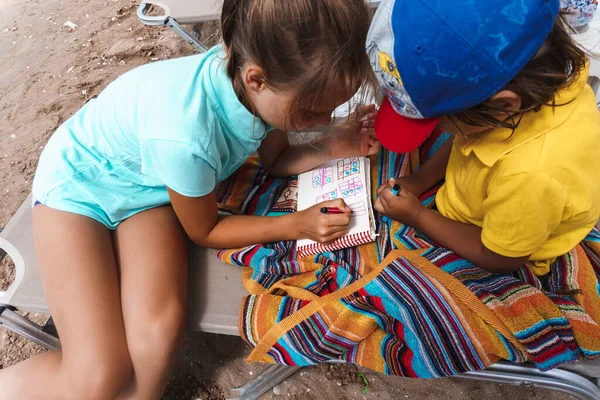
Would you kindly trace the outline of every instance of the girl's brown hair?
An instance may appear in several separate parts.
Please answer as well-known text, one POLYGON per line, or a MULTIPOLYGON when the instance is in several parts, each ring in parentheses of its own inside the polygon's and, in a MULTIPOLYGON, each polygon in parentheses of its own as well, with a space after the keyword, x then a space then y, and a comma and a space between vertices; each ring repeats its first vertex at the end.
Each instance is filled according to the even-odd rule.
POLYGON ((274 90, 291 91, 297 94, 288 111, 294 124, 308 117, 330 96, 341 91, 349 97, 364 85, 372 87, 374 80, 368 57, 365 50, 365 44, 370 21, 370 12, 364 0, 225 0, 223 4, 221 23, 222 36, 227 56, 226 70, 241 101, 248 104, 240 74, 242 65, 247 62, 254 62, 263 69, 265 85, 274 90))
POLYGON ((511 109, 509 104, 501 100, 494 100, 490 99, 470 109, 450 116, 450 120, 456 119, 463 123, 474 126, 484 126, 506 128, 513 130, 517 128, 523 114, 532 111, 537 112, 545 105, 556 107, 555 94, 576 79, 586 63, 586 53, 575 42, 571 36, 571 29, 566 21, 565 15, 560 14, 551 33, 536 54, 517 75, 502 89, 512 91, 521 98, 521 106, 519 110, 511 109))

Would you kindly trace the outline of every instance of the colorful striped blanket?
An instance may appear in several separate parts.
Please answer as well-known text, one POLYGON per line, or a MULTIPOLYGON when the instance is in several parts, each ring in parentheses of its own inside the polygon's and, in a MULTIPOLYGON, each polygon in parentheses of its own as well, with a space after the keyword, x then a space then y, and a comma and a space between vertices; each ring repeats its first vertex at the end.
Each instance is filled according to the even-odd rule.
MULTIPOLYGON (((486 368, 501 358, 515 362, 534 362, 541 371, 583 358, 594 358, 600 354, 600 234, 596 229, 575 249, 552 263, 551 274, 538 278, 526 267, 512 274, 494 274, 477 267, 448 250, 438 246, 411 228, 395 222, 385 224, 377 217, 379 237, 377 242, 353 248, 301 258, 297 257, 294 242, 254 245, 246 248, 221 251, 218 255, 223 261, 243 267, 243 282, 250 294, 242 302, 239 326, 241 336, 255 347, 248 360, 299 366, 313 365, 331 360, 342 360, 388 374, 424 378, 448 376, 486 368)), ((274 215, 293 211, 294 179, 273 179, 259 167, 257 159, 250 159, 239 171, 221 186, 219 196, 223 210, 235 213, 274 215)), ((406 155, 383 152, 371 162, 373 191, 390 177, 409 174, 436 151, 447 137, 437 133, 418 150, 406 155)), ((424 204, 434 206, 437 187, 421 197, 424 204)))

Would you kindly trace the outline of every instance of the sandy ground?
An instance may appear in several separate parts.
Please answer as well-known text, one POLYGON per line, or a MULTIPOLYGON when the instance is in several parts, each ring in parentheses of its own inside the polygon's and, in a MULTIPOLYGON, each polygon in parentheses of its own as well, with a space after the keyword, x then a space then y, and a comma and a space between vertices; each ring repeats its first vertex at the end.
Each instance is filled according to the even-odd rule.
MULTIPOLYGON (((192 48, 165 28, 141 26, 135 15, 136 2, 129 0, 94 1, 26 0, 0 0, 0 228, 4 227, 29 192, 38 157, 46 142, 56 128, 92 96, 98 93, 115 77, 140 64, 192 54, 192 48), (74 29, 63 26, 68 20, 78 26, 74 29)), ((267 394, 263 398, 320 399, 496 399, 517 398, 555 400, 567 398, 562 394, 538 389, 476 382, 457 379, 429 380, 414 380, 389 377, 343 365, 326 365, 302 370, 267 394), (363 394, 364 383, 358 372, 363 372, 369 382, 369 389, 363 394)), ((182 348, 174 376, 163 398, 172 400, 221 399, 232 395, 230 388, 242 385, 258 373, 264 366, 245 363, 244 358, 251 349, 240 338, 189 332, 182 348)), ((42 349, 0 328, 0 368, 6 367, 42 351, 42 349)), ((14 275, 9 260, 0 263, 0 287, 5 288, 12 280, 14 275)), ((201 33, 208 43, 214 43, 218 37, 216 24, 205 24, 201 33)), ((41 315, 28 315, 34 322, 43 323, 47 317, 41 315)))

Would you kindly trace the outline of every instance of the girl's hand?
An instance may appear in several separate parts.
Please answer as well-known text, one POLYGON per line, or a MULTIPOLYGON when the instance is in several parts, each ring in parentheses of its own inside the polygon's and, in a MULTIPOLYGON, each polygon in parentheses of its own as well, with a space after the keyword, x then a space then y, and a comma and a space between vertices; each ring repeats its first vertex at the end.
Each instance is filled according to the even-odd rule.
POLYGON ((348 232, 349 226, 351 219, 351 210, 342 199, 338 199, 320 203, 302 211, 292 214, 297 218, 294 225, 298 228, 299 238, 307 238, 320 243, 329 243, 342 236, 348 232), (336 207, 345 213, 340 214, 324 214, 320 211, 322 207, 336 207))
MULTIPOLYGON (((417 197, 406 188, 401 185, 401 189, 397 197, 388 187, 378 190, 378 196, 374 204, 375 210, 382 214, 387 216, 401 223, 415 227, 421 214, 426 208, 420 202, 417 197)), ((398 182, 394 179, 390 179, 388 183, 389 187, 391 187, 398 182)))
POLYGON ((329 153, 332 158, 341 158, 355 156, 368 156, 380 152, 380 145, 374 134, 375 105, 360 107, 355 117, 356 122, 348 124, 335 128, 331 134, 329 142, 329 153))

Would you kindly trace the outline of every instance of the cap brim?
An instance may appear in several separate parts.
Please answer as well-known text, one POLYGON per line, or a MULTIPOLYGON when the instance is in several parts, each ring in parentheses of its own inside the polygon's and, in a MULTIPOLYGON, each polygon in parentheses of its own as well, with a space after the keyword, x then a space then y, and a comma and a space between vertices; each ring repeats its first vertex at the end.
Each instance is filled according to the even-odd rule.
POLYGON ((397 113, 393 108, 387 96, 380 107, 376 117, 374 125, 376 136, 383 147, 393 152, 400 153, 404 153, 409 152, 418 147, 430 136, 439 122, 439 118, 429 119, 414 119, 405 117, 397 113))

